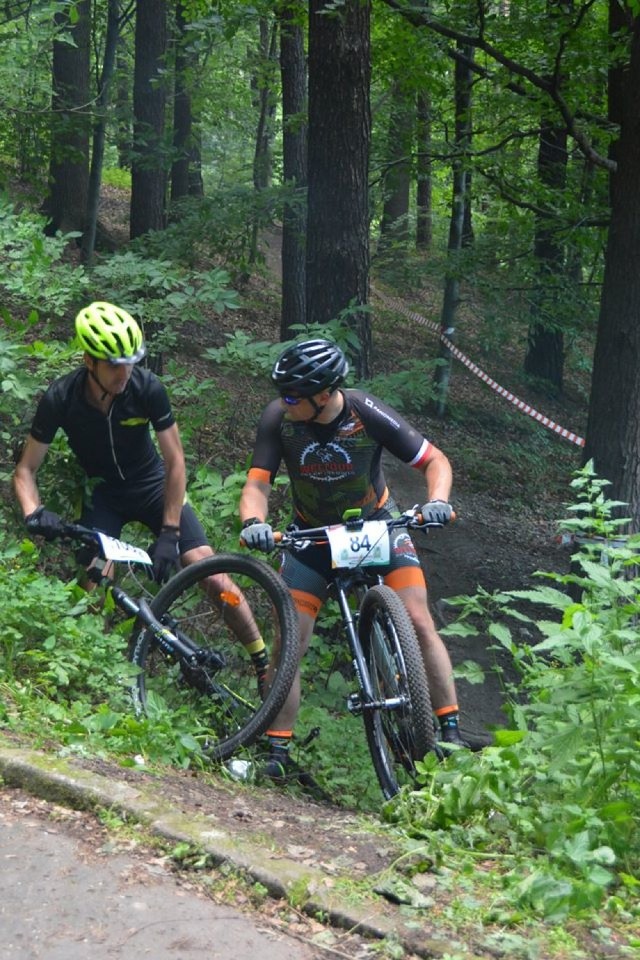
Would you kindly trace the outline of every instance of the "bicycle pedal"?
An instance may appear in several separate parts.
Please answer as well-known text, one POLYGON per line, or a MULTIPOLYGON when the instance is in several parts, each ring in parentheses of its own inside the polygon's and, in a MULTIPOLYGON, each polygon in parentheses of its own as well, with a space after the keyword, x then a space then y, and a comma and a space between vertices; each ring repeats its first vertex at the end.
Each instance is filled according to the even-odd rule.
POLYGON ((351 693, 347 698, 347 710, 351 713, 356 715, 362 713, 362 703, 360 697, 358 693, 351 693))

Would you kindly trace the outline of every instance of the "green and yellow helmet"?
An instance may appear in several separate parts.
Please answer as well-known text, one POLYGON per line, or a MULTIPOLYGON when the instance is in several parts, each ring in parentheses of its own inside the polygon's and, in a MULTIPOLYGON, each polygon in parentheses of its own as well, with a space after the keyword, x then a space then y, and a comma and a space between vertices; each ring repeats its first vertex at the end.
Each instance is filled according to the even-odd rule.
POLYGON ((76 334, 82 348, 89 356, 115 364, 135 364, 145 356, 146 350, 141 329, 131 315, 124 310, 110 303, 97 301, 82 309, 77 315, 75 321, 76 334))

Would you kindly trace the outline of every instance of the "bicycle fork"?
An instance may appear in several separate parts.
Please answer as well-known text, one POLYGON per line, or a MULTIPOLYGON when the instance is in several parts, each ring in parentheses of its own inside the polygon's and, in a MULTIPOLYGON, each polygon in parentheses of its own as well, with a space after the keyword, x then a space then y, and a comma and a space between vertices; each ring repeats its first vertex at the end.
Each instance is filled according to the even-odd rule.
POLYGON ((346 593, 342 588, 337 588, 336 593, 336 598, 340 608, 347 637, 352 655, 352 665, 361 692, 350 693, 347 698, 347 710, 354 715, 361 715, 364 711, 400 709, 407 705, 402 697, 392 697, 381 699, 375 697, 370 673, 360 641, 357 628, 358 612, 353 612, 349 605, 346 593))
MULTIPOLYGON (((187 637, 181 638, 178 631, 174 632, 156 618, 146 600, 135 601, 117 586, 113 584, 111 591, 115 602, 127 615, 137 617, 149 629, 160 649, 165 655, 184 663, 190 667, 197 667, 201 666, 204 654, 209 661, 213 652, 201 650, 195 647, 187 637)), ((208 662, 208 666, 216 666, 220 668, 225 665, 224 660, 219 657, 221 663, 213 664, 208 662)))

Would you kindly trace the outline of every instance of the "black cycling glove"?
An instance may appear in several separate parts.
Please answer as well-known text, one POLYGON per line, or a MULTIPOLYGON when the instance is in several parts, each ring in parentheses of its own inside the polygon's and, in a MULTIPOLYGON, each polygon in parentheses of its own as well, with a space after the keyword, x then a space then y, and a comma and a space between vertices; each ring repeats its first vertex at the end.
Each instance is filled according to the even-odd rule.
POLYGON ((47 510, 42 505, 25 517, 25 524, 30 534, 43 536, 47 541, 51 541, 60 536, 64 533, 64 522, 57 513, 47 510))
POLYGON ((252 518, 244 523, 241 533, 241 539, 248 548, 260 550, 267 553, 273 551, 275 547, 275 542, 271 525, 256 518, 252 518))
POLYGON ((424 524, 437 524, 444 525, 448 523, 451 519, 453 511, 451 505, 447 502, 440 500, 430 500, 422 506, 421 511, 424 524))
POLYGON ((162 528, 158 538, 148 551, 153 562, 153 577, 156 582, 163 583, 171 577, 174 569, 178 564, 180 555, 179 548, 180 532, 178 528, 166 526, 162 528))

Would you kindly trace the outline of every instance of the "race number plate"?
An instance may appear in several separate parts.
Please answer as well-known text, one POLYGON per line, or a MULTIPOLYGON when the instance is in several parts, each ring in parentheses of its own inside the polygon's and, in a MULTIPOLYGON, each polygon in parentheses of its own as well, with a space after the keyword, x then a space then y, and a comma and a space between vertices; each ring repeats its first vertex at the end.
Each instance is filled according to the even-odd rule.
POLYGON ((102 546, 103 554, 106 559, 121 562, 139 563, 151 565, 152 561, 147 552, 142 549, 119 540, 102 533, 97 533, 98 537, 102 546))
POLYGON ((333 528, 329 528, 327 532, 331 551, 333 568, 354 568, 358 566, 381 566, 388 565, 390 554, 390 544, 388 528, 385 521, 367 521, 357 530, 349 529, 342 525, 333 528))

